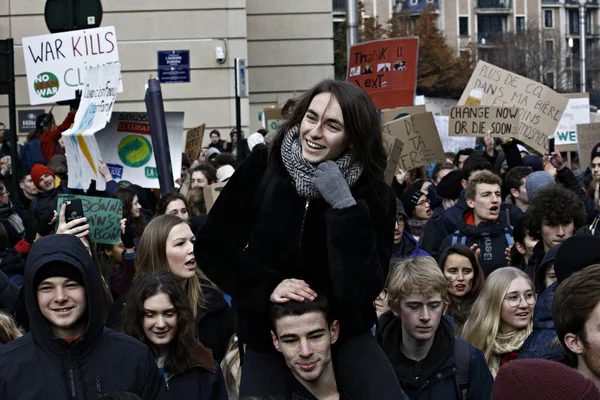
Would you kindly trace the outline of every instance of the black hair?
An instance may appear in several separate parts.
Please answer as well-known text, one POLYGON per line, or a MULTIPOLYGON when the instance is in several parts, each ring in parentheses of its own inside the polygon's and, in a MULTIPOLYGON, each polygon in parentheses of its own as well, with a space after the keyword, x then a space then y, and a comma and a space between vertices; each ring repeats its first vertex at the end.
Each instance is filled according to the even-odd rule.
POLYGON ((209 184, 212 184, 217 182, 217 178, 215 169, 211 166, 206 164, 200 164, 193 168, 188 171, 191 179, 193 174, 193 173, 198 171, 203 173, 206 178, 207 179, 209 184))
POLYGON ((215 160, 214 158, 213 163, 217 169, 225 165, 229 165, 234 166, 236 162, 235 157, 230 153, 221 153, 216 155, 215 160))
POLYGON ((515 267, 521 268, 522 264, 524 260, 524 255, 519 252, 516 245, 518 243, 525 247, 525 239, 528 233, 526 226, 529 213, 527 213, 519 219, 513 228, 513 237, 515 245, 512 246, 510 254, 510 264, 515 267))
POLYGON ((533 172, 533 168, 526 166, 519 166, 511 169, 505 174, 504 182, 509 192, 512 189, 519 190, 521 185, 521 181, 533 172))
POLYGON ((178 192, 170 192, 161 197, 158 202, 156 215, 158 216, 166 214, 166 210, 169 204, 174 201, 178 200, 182 201, 187 210, 190 215, 190 208, 187 200, 185 196, 178 192))
POLYGON ((471 148, 466 148, 468 149, 462 149, 457 152, 454 158, 454 165, 458 166, 460 156, 464 155, 471 156, 474 152, 475 150, 471 148))
POLYGON ((190 168, 191 164, 190 158, 184 153, 182 153, 182 166, 189 168, 190 168))
POLYGON ((215 129, 214 129, 210 132, 209 136, 213 135, 211 134, 216 134, 220 139, 221 135, 219 131, 215 129))
POLYGON ((476 171, 480 171, 485 170, 493 172, 493 168, 491 164, 487 159, 482 156, 476 155, 470 155, 464 162, 462 168, 464 179, 468 181, 472 173, 476 171))
POLYGON ((264 136, 266 136, 268 133, 268 131, 264 129, 260 128, 262 129, 257 130, 257 132, 264 136))
POLYGON ((276 333, 275 327, 278 320, 289 316, 300 316, 312 312, 319 312, 323 314, 328 324, 331 325, 334 321, 330 311, 330 305, 328 300, 324 295, 319 295, 312 301, 306 301, 302 302, 294 301, 290 301, 280 304, 276 303, 271 306, 269 316, 273 331, 276 333))

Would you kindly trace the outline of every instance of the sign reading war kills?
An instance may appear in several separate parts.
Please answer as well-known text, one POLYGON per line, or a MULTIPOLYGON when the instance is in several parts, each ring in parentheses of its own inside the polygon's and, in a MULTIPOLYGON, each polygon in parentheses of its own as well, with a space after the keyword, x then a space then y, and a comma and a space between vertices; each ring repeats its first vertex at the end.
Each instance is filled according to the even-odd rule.
POLYGON ((483 61, 479 61, 458 104, 464 106, 473 88, 482 88, 483 96, 480 105, 507 107, 515 106, 520 108, 519 116, 520 120, 517 137, 518 139, 543 153, 547 152, 549 139, 554 133, 568 102, 567 98, 557 93, 551 89, 537 82, 492 65, 483 61))
POLYGON ((592 149, 600 140, 600 123, 591 123, 587 124, 576 125, 581 170, 585 170, 589 166, 592 160, 590 158, 592 149))
POLYGON ((443 147, 438 134, 434 118, 432 113, 423 113, 409 116, 393 121, 383 126, 383 132, 392 136, 400 140, 403 145, 398 167, 406 171, 415 168, 436 162, 440 162, 445 160, 445 155, 443 147))
POLYGON ((348 68, 347 81, 356 84, 367 92, 378 109, 413 106, 416 88, 418 51, 419 41, 418 37, 407 37, 403 38, 372 41, 358 44, 351 47, 348 68))
POLYGON ((57 205, 57 211, 59 213, 64 200, 81 199, 84 216, 85 216, 90 227, 89 232, 93 243, 106 244, 112 245, 121 243, 121 234, 120 221, 123 217, 122 207, 122 203, 119 199, 95 197, 69 194, 59 194, 57 205))
MULTIPOLYGON (((112 26, 22 38, 23 50, 27 79, 27 83, 31 105, 54 103, 60 101, 74 99, 76 89, 83 89, 84 81, 84 69, 119 62, 119 57, 115 30, 112 26)), ((122 86, 119 82, 119 92, 122 92, 122 86)))
POLYGON ((454 107, 450 110, 449 129, 449 135, 454 136, 467 136, 482 137, 489 133, 494 137, 517 137, 519 122, 519 108, 515 107, 502 107, 480 106, 476 107, 468 106, 461 107, 454 107))

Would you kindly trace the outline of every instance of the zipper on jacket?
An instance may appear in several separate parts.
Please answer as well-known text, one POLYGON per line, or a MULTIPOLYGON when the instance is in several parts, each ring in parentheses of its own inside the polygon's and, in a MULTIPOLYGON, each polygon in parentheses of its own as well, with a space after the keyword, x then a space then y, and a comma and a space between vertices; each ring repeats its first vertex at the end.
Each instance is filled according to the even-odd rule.
POLYGON ((303 233, 306 219, 309 207, 310 201, 310 199, 307 199, 305 205, 305 209, 302 222, 299 239, 298 244, 298 248, 300 249, 302 241, 303 233))
POLYGON ((72 366, 72 358, 71 351, 67 351, 68 371, 70 383, 71 393, 71 397, 75 399, 76 397, 76 391, 74 379, 74 372, 72 366))

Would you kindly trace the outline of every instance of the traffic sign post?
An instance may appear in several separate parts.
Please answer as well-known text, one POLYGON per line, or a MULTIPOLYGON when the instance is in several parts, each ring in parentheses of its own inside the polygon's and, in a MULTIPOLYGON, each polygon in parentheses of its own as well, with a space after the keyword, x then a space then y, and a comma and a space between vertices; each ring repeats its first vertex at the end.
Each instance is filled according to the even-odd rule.
POLYGON ((158 77, 160 83, 186 83, 190 82, 190 57, 189 50, 173 50, 169 51, 158 51, 158 77))

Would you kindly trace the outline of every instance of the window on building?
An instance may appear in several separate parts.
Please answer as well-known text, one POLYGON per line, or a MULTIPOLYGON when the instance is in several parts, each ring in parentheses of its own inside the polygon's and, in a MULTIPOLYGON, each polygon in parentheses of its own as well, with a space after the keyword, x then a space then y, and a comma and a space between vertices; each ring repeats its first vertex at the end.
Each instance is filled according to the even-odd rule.
POLYGON ((469 36, 469 17, 467 16, 462 16, 460 17, 459 18, 459 35, 462 36, 469 36))
POLYGON ((552 40, 546 40, 545 43, 545 58, 548 60, 554 59, 554 41, 552 40))
POLYGON ((544 84, 549 87, 553 89, 554 89, 554 73, 552 72, 547 72, 545 75, 544 84))
MULTIPOLYGON (((569 34, 574 35, 580 35, 580 29, 579 8, 574 9, 568 9, 568 30, 569 34)), ((592 12, 588 9, 586 13, 586 34, 592 34, 592 12)))
POLYGON ((516 30, 517 34, 522 34, 526 32, 525 23, 525 17, 523 16, 517 16, 516 19, 516 30))
POLYGON ((544 27, 547 28, 553 28, 553 10, 544 10, 544 27))

